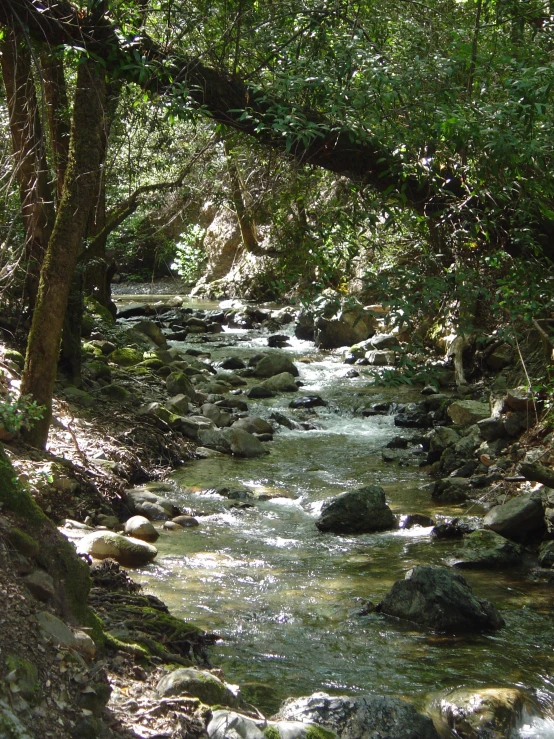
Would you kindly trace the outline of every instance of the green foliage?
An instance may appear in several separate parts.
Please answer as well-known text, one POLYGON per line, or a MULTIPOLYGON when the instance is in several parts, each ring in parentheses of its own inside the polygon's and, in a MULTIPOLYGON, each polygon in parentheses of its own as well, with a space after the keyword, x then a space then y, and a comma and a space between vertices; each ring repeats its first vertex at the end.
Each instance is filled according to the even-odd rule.
POLYGON ((22 429, 31 429, 36 421, 42 419, 44 412, 44 407, 39 405, 33 400, 31 396, 24 396, 16 397, 14 393, 8 392, 4 398, 0 403, 0 427, 13 434, 17 434, 22 429))
POLYGON ((176 271, 186 284, 191 285, 195 284, 200 276, 207 259, 206 255, 202 248, 205 230, 198 225, 191 225, 180 237, 179 241, 175 245, 175 260, 171 265, 171 269, 176 271))

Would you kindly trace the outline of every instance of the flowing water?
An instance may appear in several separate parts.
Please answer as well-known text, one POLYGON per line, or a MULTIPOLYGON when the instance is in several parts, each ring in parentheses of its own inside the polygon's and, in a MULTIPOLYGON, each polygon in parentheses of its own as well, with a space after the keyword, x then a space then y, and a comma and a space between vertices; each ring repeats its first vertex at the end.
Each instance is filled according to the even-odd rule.
MULTIPOLYGON (((308 358, 310 363, 297 362, 304 392, 320 393, 329 405, 309 413, 318 430, 294 431, 280 427, 265 457, 247 460, 226 456, 190 462, 174 474, 180 504, 202 514, 199 528, 161 534, 157 562, 139 572, 140 581, 169 605, 173 612, 223 637, 211 653, 213 662, 222 667, 228 680, 241 685, 244 693, 269 713, 284 699, 321 690, 351 694, 372 691, 408 697, 418 706, 429 693, 452 687, 515 686, 531 690, 550 716, 554 702, 554 631, 552 586, 530 581, 526 569, 464 573, 477 595, 491 599, 500 609, 508 625, 497 633, 460 638, 425 632, 376 614, 358 615, 366 598, 377 603, 394 582, 417 563, 447 564, 459 552, 460 542, 433 542, 429 528, 417 527, 376 534, 345 536, 319 533, 313 523, 323 502, 332 495, 371 483, 383 485, 390 506, 396 514, 423 513, 438 521, 458 514, 477 518, 483 511, 478 506, 437 508, 431 500, 428 475, 417 465, 384 464, 380 451, 394 435, 415 435, 419 432, 395 428, 392 416, 362 417, 355 408, 383 400, 406 401, 420 397, 412 389, 376 389, 366 375, 352 380, 342 377, 346 367, 337 356, 319 354, 310 343, 293 340, 286 350, 293 359, 308 358), (224 486, 277 495, 250 508, 234 508, 212 489, 224 486)), ((237 331, 215 337, 207 347, 213 362, 227 356, 247 357, 267 346, 263 335, 237 331)), ((265 417, 275 408, 293 416, 288 407, 290 393, 267 400, 249 402, 250 414, 265 417)), ((545 718, 520 730, 523 737, 554 737, 554 722, 545 718)), ((179 349, 199 344, 174 343, 179 349)))

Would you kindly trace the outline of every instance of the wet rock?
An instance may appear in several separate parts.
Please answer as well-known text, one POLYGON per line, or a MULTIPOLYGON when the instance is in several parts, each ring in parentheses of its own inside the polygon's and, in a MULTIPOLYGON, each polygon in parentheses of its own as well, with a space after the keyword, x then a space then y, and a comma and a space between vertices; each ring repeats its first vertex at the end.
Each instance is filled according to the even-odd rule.
POLYGON ((275 334, 267 337, 267 343, 269 347, 274 348, 281 348, 289 345, 289 338, 287 335, 279 334, 275 334))
POLYGON ((460 400, 455 402, 448 406, 447 413, 455 425, 466 426, 475 424, 479 421, 490 417, 490 407, 488 403, 482 403, 478 401, 470 400, 460 400))
POLYGON ((251 434, 273 434, 273 427, 269 422, 259 417, 248 416, 248 417, 239 419, 232 424, 232 428, 239 428, 244 430, 251 434))
POLYGON ((394 515, 386 503, 384 490, 379 485, 369 485, 357 490, 348 491, 328 501, 323 505, 320 516, 316 523, 317 528, 321 531, 343 534, 362 533, 391 529, 396 526, 394 515))
POLYGON ((270 414, 270 418, 276 421, 280 425, 290 429, 299 429, 300 425, 294 420, 289 418, 284 414, 278 411, 274 411, 270 414))
POLYGON ((162 677, 157 686, 156 691, 160 699, 172 696, 189 695, 199 698, 204 703, 208 705, 223 705, 234 707, 238 705, 238 700, 234 693, 220 679, 208 672, 192 668, 179 668, 162 677))
POLYGON ((263 355, 256 364, 253 370, 253 376, 260 378, 268 378, 283 373, 288 373, 297 378, 299 373, 297 368, 287 355, 280 353, 274 352, 263 355))
POLYGON ((313 341, 314 337, 315 328, 314 321, 314 317, 312 313, 304 311, 302 311, 299 316, 298 321, 295 327, 295 337, 301 340, 313 341))
POLYGON ((406 437, 396 436, 387 443, 386 447, 390 449, 407 449, 409 441, 406 437))
POLYGON ((538 556, 540 566, 547 568, 554 568, 554 541, 548 541, 541 544, 538 556))
POLYGON ((129 536, 148 542, 155 542, 159 537, 159 533, 148 519, 143 516, 138 515, 132 517, 125 522, 125 533, 129 536))
POLYGON ((408 408, 403 412, 398 413, 394 418, 394 425, 399 427, 412 428, 428 428, 432 426, 434 419, 431 413, 427 412, 422 407, 417 406, 408 408))
POLYGON ((228 437, 231 453, 236 456, 249 458, 261 456, 269 452, 260 441, 252 434, 241 428, 232 427, 228 430, 228 437))
POLYGON ((283 372, 269 378, 262 383, 261 386, 264 390, 272 393, 277 392, 298 392, 298 387, 296 383, 295 378, 290 372, 283 372))
POLYGON ((316 407, 327 406, 328 404, 321 396, 314 394, 312 395, 304 395, 300 397, 296 398, 289 403, 289 407, 295 409, 301 408, 304 409, 316 407))
POLYGON ((345 346, 351 346, 374 335, 378 324, 373 314, 360 307, 346 307, 335 314, 334 318, 320 317, 315 321, 314 340, 317 346, 323 349, 330 349, 345 346))
POLYGON ((544 532, 546 528, 542 501, 539 493, 530 493, 513 498, 502 505, 492 507, 483 519, 484 528, 489 529, 507 538, 516 540, 524 540, 528 535, 544 532))
POLYGON ((457 503, 464 502, 467 498, 470 487, 469 481, 465 478, 457 477, 448 477, 436 481, 432 495, 433 499, 442 503, 457 503))
POLYGON ((248 412, 248 405, 246 402, 235 397, 227 397, 222 399, 215 402, 216 405, 223 408, 240 411, 241 412, 248 412))
POLYGON ((342 739, 417 739, 440 739, 430 718, 418 713, 410 703, 395 697, 370 694, 355 696, 330 696, 324 693, 315 693, 310 696, 286 700, 275 718, 293 721, 312 722, 316 725, 335 732, 342 739))
MULTIPOLYGON (((127 491, 127 504, 132 514, 144 516, 150 520, 166 520, 179 513, 178 508, 173 501, 167 499, 153 491, 142 488, 137 488, 127 491)), ((173 487, 169 489, 173 492, 173 487)))
POLYGON ((480 687, 475 689, 467 688, 458 688, 447 692, 434 699, 429 711, 434 718, 438 713, 438 728, 454 732, 455 736, 464 739, 502 739, 519 736, 518 729, 529 715, 541 715, 537 705, 519 690, 512 688, 496 687, 490 688, 480 687))
POLYGON ((458 568, 471 569, 491 569, 516 566, 522 563, 523 555, 521 547, 496 533, 488 530, 479 529, 465 537, 463 550, 453 565, 458 568))
POLYGON ((198 520, 192 516, 188 515, 180 515, 171 520, 172 522, 179 525, 180 527, 187 528, 191 528, 199 526, 198 520))
POLYGON ((455 518, 449 521, 445 521, 435 525, 431 533, 432 537, 438 540, 453 539, 462 538, 464 535, 472 533, 474 529, 468 522, 457 518, 455 518))
POLYGON ((504 621, 496 609, 488 601, 475 598, 470 587, 462 575, 447 568, 427 565, 418 565, 407 572, 404 580, 397 581, 377 608, 384 614, 406 620, 438 631, 451 633, 495 630, 504 626, 504 621))
POLYGON ((434 526, 435 522, 432 518, 426 515, 417 513, 415 514, 408 514, 402 517, 400 525, 400 528, 405 529, 410 529, 416 526, 427 527, 434 526))
MULTIPOLYGON (((275 395, 274 391, 262 385, 255 385, 246 391, 246 396, 252 399, 259 399, 273 397, 275 395)), ((294 386, 298 389, 296 385, 294 386)), ((294 377, 293 380, 294 383, 294 377)))
POLYGON ((86 554, 98 559, 112 558, 124 566, 131 567, 141 566, 152 562, 157 555, 157 550, 154 546, 143 541, 109 531, 97 531, 83 537, 77 544, 77 553, 86 554))
POLYGON ((231 415, 214 404, 210 403, 206 403, 202 405, 201 410, 202 415, 211 420, 217 427, 221 428, 228 427, 231 423, 231 415))
POLYGON ((244 369, 246 365, 243 360, 237 357, 228 357, 221 362, 219 366, 223 369, 227 370, 231 370, 244 369))
POLYGON ((119 306, 117 312, 117 318, 128 318, 147 315, 149 310, 148 304, 145 304, 133 302, 123 306, 119 306))

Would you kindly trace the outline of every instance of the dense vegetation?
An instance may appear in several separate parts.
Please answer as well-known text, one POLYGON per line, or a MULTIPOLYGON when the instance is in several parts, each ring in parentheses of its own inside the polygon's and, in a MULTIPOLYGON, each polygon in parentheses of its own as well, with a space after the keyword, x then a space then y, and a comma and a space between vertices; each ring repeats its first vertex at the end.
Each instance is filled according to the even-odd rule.
POLYGON ((45 443, 62 329, 64 360, 77 382, 79 374, 78 341, 83 293, 109 306, 109 283, 117 267, 142 278, 167 270, 173 262, 191 282, 203 271, 203 213, 208 199, 215 209, 229 208, 239 223, 243 251, 258 260, 252 297, 279 298, 294 294, 310 298, 327 286, 346 291, 352 280, 373 300, 385 300, 402 310, 402 321, 431 319, 436 331, 449 321, 468 332, 476 322, 507 326, 516 333, 531 323, 549 340, 554 219, 553 159, 554 9, 545 0, 442 0, 374 3, 345 0, 292 0, 260 3, 255 0, 126 1, 99 0, 77 3, 4 0, 0 9, 3 92, 0 123, 5 133, 1 152, 2 204, 0 276, 4 308, 32 316, 22 390, 48 409, 29 437, 38 446, 45 443))

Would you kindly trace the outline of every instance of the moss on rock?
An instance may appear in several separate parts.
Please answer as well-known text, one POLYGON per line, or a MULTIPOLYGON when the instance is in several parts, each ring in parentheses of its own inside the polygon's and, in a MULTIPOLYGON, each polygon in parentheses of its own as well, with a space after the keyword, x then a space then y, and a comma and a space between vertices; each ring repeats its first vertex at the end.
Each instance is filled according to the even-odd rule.
POLYGON ((115 364, 126 367, 127 366, 133 366, 139 364, 143 359, 143 352, 131 347, 122 347, 114 350, 109 356, 109 360, 115 364))

